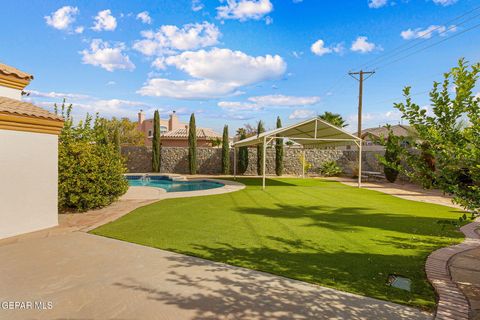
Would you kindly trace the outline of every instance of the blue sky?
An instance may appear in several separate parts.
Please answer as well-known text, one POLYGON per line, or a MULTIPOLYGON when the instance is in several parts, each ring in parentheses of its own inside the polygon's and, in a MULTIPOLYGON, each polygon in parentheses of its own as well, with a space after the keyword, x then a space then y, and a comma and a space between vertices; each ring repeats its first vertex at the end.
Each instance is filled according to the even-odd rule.
POLYGON ((364 101, 364 127, 400 122, 399 114, 392 108, 393 102, 401 100, 401 89, 410 84, 416 100, 421 106, 428 106, 428 92, 434 80, 440 80, 443 73, 453 66, 461 56, 474 63, 480 60, 480 29, 466 30, 480 23, 479 9, 459 20, 451 20, 478 7, 478 2, 471 0, 357 0, 353 1, 303 0, 242 0, 86 1, 1 1, 4 14, 0 22, 0 61, 34 74, 35 78, 28 88, 32 94, 26 99, 47 108, 64 97, 73 104, 77 119, 87 113, 99 112, 102 117, 125 116, 134 119, 139 109, 145 109, 149 118, 159 108, 164 118, 175 109, 186 122, 191 112, 195 112, 198 124, 219 131, 227 123, 233 130, 245 124, 264 120, 268 129, 273 127, 278 114, 286 125, 328 110, 339 113, 349 121, 348 130, 355 131, 358 83, 347 75, 348 71, 368 66, 377 73, 365 82, 364 101), (441 44, 419 52, 414 51, 443 40, 441 44), (396 48, 416 45, 412 49, 399 52, 396 48))

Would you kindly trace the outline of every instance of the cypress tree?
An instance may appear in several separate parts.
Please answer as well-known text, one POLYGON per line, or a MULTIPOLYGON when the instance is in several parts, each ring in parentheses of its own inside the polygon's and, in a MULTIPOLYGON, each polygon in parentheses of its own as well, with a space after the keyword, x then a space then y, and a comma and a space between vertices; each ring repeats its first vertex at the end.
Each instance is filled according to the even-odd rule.
MULTIPOLYGON (((238 170, 240 174, 244 174, 246 171, 248 167, 248 147, 240 147, 238 151, 238 170)), ((243 129, 239 130, 240 136, 240 140, 242 140, 246 139, 246 131, 242 128, 243 129)))
POLYGON ((118 126, 116 126, 113 133, 113 141, 115 149, 120 155, 121 151, 120 136, 120 135, 118 126))
MULTIPOLYGON (((280 177, 283 173, 283 158, 284 152, 283 139, 281 138, 277 138, 276 141, 275 149, 275 153, 276 157, 275 156, 276 164, 276 175, 280 177)), ((277 120, 276 127, 281 129, 282 125, 280 117, 277 117, 277 120)))
POLYGON ((157 109, 154 113, 153 137, 152 142, 152 171, 155 172, 160 172, 161 162, 161 151, 160 130, 160 118, 158 110, 157 109))
POLYGON ((192 175, 196 174, 197 168, 197 153, 196 155, 197 149, 197 142, 196 129, 195 118, 194 113, 192 113, 190 119, 189 125, 188 142, 189 147, 188 152, 189 167, 189 171, 192 175))
POLYGON ((230 153, 229 142, 228 129, 228 125, 225 125, 223 130, 222 145, 222 174, 229 174, 230 172, 230 153))
MULTIPOLYGON (((259 175, 263 175, 263 166, 264 148, 263 143, 257 145, 257 174, 259 175)), ((260 135, 261 133, 265 132, 264 126, 262 121, 260 121, 258 122, 257 131, 257 135, 260 135)))

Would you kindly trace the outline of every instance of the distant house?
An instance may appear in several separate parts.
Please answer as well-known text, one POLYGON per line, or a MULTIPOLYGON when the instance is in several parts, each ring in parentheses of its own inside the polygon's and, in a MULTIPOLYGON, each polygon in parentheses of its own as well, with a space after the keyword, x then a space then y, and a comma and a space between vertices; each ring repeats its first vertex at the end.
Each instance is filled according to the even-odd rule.
MULTIPOLYGON (((387 137, 388 135, 388 129, 384 126, 381 127, 370 128, 362 130, 361 138, 364 140, 364 145, 374 145, 374 138, 387 137)), ((414 132, 415 132, 413 128, 407 125, 397 124, 399 125, 391 125, 391 129, 394 135, 401 137, 409 137, 413 136, 414 132)))
MULTIPOLYGON (((363 140, 364 151, 369 151, 382 150, 385 148, 374 141, 376 139, 382 137, 388 137, 388 130, 385 126, 369 128, 362 130, 361 137, 363 140)), ((391 129, 394 135, 401 137, 411 137, 415 135, 415 132, 413 128, 407 125, 397 124, 399 125, 392 125, 391 129)), ((345 148, 348 150, 352 147, 348 146, 345 148)), ((353 134, 357 136, 357 133, 353 134)))
MULTIPOLYGON (((160 119, 160 126, 162 146, 173 147, 184 147, 188 146, 188 124, 179 121, 175 111, 173 111, 168 120, 160 119)), ((197 133, 197 147, 211 147, 214 141, 222 138, 222 136, 209 128, 205 128, 197 127, 196 131, 197 133)), ((145 134, 145 146, 151 146, 153 137, 153 119, 145 119, 145 115, 143 111, 138 112, 138 118, 137 129, 141 131, 145 134)))
POLYGON ((32 80, 33 76, 10 66, 0 63, 0 222, 0 238, 5 238, 58 225, 57 187, 58 189, 58 136, 63 126, 63 119, 55 114, 27 102, 21 101, 22 91, 32 80))

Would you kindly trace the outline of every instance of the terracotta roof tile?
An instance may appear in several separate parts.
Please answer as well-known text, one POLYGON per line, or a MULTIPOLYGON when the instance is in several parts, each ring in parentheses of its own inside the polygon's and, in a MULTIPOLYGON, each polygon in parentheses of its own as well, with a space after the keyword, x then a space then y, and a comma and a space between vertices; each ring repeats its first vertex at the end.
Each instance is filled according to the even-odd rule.
POLYGON ((0 63, 0 72, 4 74, 8 75, 12 74, 18 77, 18 78, 30 80, 33 79, 33 75, 29 74, 11 66, 5 65, 7 64, 0 63))
MULTIPOLYGON (((211 129, 209 128, 197 128, 196 131, 197 138, 204 139, 210 139, 221 138, 221 135, 220 135, 211 129)), ((163 137, 170 138, 188 138, 188 128, 180 128, 165 133, 161 136, 163 137)))
POLYGON ((63 121, 63 118, 53 113, 34 105, 30 103, 17 100, 5 97, 0 97, 0 113, 9 113, 11 114, 27 116, 41 118, 57 120, 63 121))

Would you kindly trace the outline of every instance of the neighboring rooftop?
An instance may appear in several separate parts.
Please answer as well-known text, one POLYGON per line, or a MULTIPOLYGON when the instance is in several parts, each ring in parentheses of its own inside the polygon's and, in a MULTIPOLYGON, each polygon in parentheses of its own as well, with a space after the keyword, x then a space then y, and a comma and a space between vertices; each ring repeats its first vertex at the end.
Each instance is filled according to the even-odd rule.
POLYGON ((63 121, 63 118, 53 113, 43 109, 30 103, 21 101, 18 100, 0 96, 0 113, 7 113, 21 116, 25 116, 39 118, 63 121))
MULTIPOLYGON (((221 135, 209 128, 197 128, 196 131, 197 138, 202 139, 212 139, 221 138, 221 135)), ((162 137, 168 138, 183 139, 188 138, 188 127, 183 127, 185 128, 180 128, 167 132, 162 135, 162 137)))
MULTIPOLYGON (((375 137, 382 137, 380 136, 386 137, 388 134, 388 129, 384 126, 381 127, 369 128, 362 130, 362 135, 361 135, 363 139, 368 138, 369 134, 375 137)), ((401 136, 405 137, 410 136, 414 133, 414 129, 411 127, 407 125, 397 124, 399 125, 392 125, 391 127, 393 134, 397 136, 401 136)))
POLYGON ((4 74, 5 75, 13 75, 21 79, 29 80, 29 81, 33 79, 33 75, 29 74, 11 66, 5 65, 7 64, 0 63, 0 73, 4 74))

